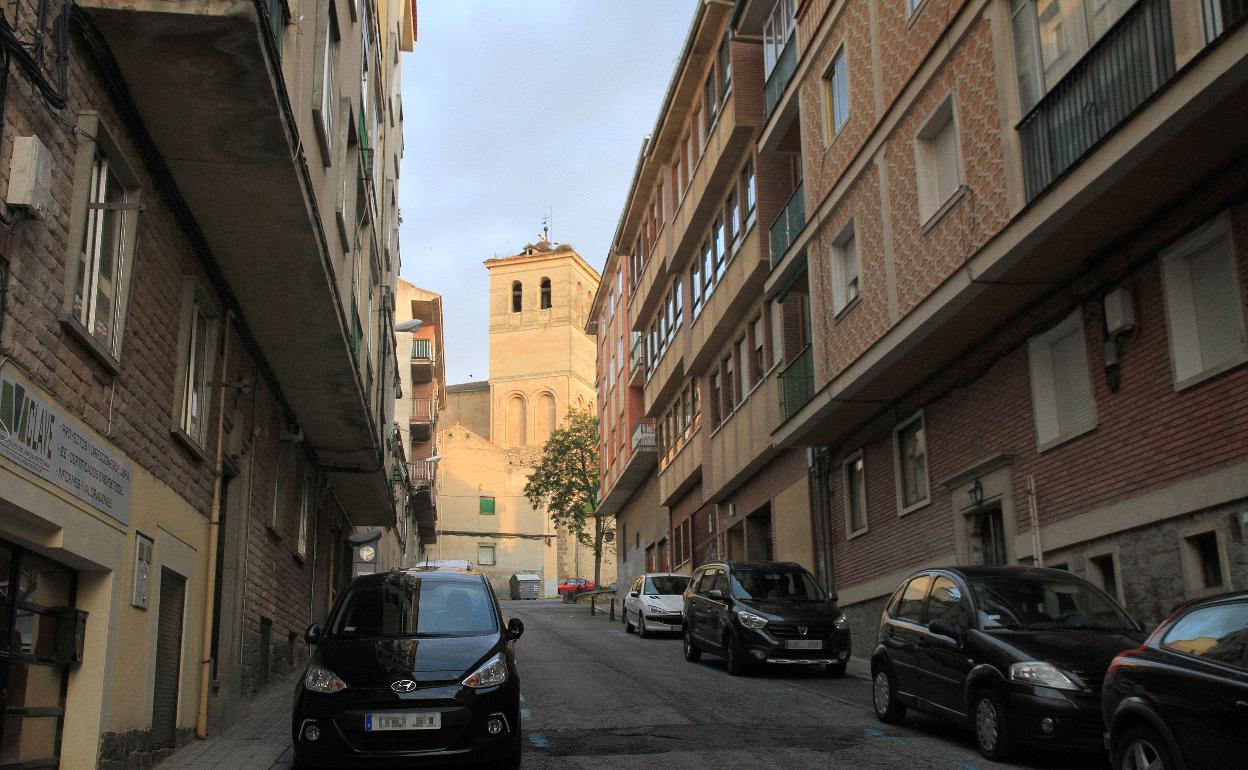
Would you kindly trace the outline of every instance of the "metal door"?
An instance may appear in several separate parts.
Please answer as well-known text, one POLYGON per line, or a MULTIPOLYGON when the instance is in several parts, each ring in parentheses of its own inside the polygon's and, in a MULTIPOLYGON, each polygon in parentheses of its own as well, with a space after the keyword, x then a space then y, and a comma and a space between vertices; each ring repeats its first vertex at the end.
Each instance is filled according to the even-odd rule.
POLYGON ((163 567, 161 576, 153 700, 152 741, 153 748, 171 748, 175 746, 185 592, 185 578, 163 567))

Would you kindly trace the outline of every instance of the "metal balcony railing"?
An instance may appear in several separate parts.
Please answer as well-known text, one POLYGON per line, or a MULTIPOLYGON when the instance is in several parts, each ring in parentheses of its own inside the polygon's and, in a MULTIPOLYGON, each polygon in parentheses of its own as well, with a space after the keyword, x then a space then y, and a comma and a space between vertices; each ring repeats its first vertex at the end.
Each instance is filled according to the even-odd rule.
POLYGON ((654 419, 643 418, 636 423, 633 430, 631 447, 633 452, 641 450, 650 450, 652 451, 657 449, 656 435, 656 423, 654 419))
POLYGON ((426 397, 413 397, 411 400, 411 421, 416 422, 434 422, 436 418, 436 412, 433 399, 426 397))
POLYGON ((1169 0, 1139 0, 1036 105, 1019 123, 1027 199, 1032 200, 1129 116, 1175 74, 1175 60, 1169 0))
POLYGON ((631 348, 630 359, 630 374, 639 370, 644 370, 645 364, 645 337, 639 333, 635 333, 631 348))
POLYGON ((426 460, 416 460, 408 463, 409 475, 409 481, 413 484, 417 484, 422 482, 430 484, 435 480, 436 472, 436 463, 426 460))
POLYGON ((771 72, 767 78, 764 91, 765 107, 765 120, 769 120, 782 95, 795 72, 797 63, 796 34, 792 34, 783 49, 780 56, 771 72))
POLYGON ((805 226, 806 220, 804 201, 804 184, 800 182, 769 230, 770 262, 772 269, 780 262, 792 242, 805 226))
POLYGON ((808 345, 779 373, 781 420, 787 420, 799 411, 813 397, 814 389, 813 354, 812 346, 808 345))
POLYGON ((432 362, 432 347, 431 340, 427 339, 417 339, 412 341, 411 356, 412 361, 421 361, 432 362))

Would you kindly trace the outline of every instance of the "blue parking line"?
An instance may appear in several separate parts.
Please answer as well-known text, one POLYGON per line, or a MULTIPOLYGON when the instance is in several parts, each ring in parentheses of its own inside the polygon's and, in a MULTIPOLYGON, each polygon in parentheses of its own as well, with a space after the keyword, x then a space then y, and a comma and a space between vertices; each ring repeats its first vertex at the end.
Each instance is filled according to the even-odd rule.
POLYGON ((545 736, 540 733, 530 733, 529 736, 530 741, 534 747, 542 749, 547 748, 549 744, 545 736))
POLYGON ((865 733, 873 737, 885 739, 897 743, 907 743, 906 739, 901 738, 887 734, 880 730, 872 728, 865 729, 865 733))
POLYGON ((979 770, 976 766, 969 763, 959 761, 955 761, 952 766, 961 770, 979 770))

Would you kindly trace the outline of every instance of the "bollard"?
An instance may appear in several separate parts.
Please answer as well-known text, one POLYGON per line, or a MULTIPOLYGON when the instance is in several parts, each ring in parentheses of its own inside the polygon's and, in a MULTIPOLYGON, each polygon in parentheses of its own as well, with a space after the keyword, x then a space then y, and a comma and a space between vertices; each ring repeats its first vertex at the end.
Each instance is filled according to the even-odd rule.
POLYGON ((591 596, 591 616, 596 615, 596 603, 597 595, 593 595, 595 596, 591 596))
POLYGON ((612 596, 610 606, 610 610, 609 619, 614 622, 615 618, 615 598, 616 597, 612 596))

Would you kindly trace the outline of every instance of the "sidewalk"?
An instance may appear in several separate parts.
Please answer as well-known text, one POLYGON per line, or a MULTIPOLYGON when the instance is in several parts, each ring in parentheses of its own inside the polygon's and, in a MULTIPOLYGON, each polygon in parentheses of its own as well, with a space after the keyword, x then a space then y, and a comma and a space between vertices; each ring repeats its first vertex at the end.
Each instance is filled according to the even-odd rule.
POLYGON ((274 683, 258 698, 250 703, 239 718, 222 733, 184 746, 160 764, 159 768, 185 768, 189 769, 226 768, 242 770, 286 770, 291 767, 290 727, 291 704, 296 678, 303 673, 299 670, 274 683))

